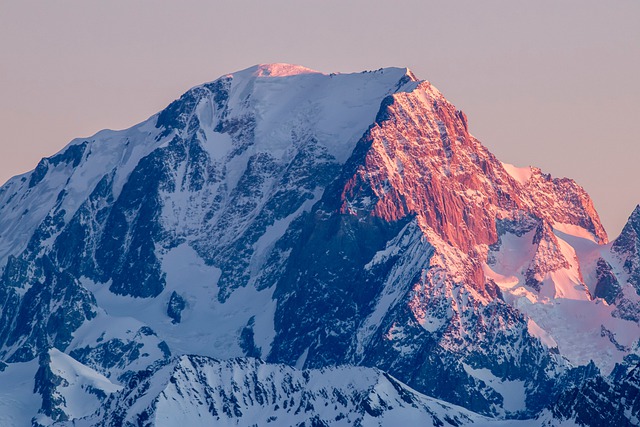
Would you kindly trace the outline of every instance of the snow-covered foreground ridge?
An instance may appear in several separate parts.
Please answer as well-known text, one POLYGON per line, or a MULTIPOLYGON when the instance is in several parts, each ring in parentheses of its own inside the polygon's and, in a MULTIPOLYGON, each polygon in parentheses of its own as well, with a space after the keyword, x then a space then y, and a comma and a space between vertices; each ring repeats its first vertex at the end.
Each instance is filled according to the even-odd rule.
POLYGON ((337 417, 366 425, 395 425, 392 420, 421 419, 435 410, 441 419, 463 413, 470 420, 530 419, 534 423, 604 425, 613 418, 620 425, 637 423, 640 298, 640 208, 632 214, 620 237, 610 243, 587 193, 571 179, 556 179, 534 167, 520 168, 500 162, 469 133, 467 118, 428 82, 419 80, 406 68, 389 68, 354 74, 325 74, 289 64, 259 65, 193 88, 164 110, 132 128, 74 140, 58 154, 42 160, 32 172, 12 178, 0 190, 0 397, 0 425, 95 423, 106 413, 144 425, 195 416, 214 416, 206 393, 213 391, 240 399, 247 391, 224 382, 241 364, 252 368, 245 372, 287 372, 300 386, 284 389, 281 374, 269 377, 283 402, 304 389, 328 407, 336 403, 321 391, 353 387, 376 399, 358 378, 398 378, 417 396, 413 405, 394 394, 380 418, 370 418, 360 403, 297 414, 243 401, 245 412, 259 424, 274 416, 294 425, 337 417), (189 380, 195 391, 168 398, 176 389, 167 378, 196 360, 203 364, 189 380), (237 361, 223 362, 240 357, 260 358, 268 362, 237 361), (464 407, 474 415, 424 395, 464 407))
POLYGON ((151 376, 141 375, 123 392, 106 401, 102 409, 92 416, 69 425, 82 426, 138 425, 141 419, 152 426, 217 425, 221 426, 252 425, 278 425, 375 426, 402 423, 407 426, 459 426, 473 424, 488 425, 493 421, 459 407, 421 395, 387 374, 373 368, 349 367, 299 371, 286 365, 268 364, 255 359, 232 359, 221 361, 200 356, 183 356, 158 369, 151 376))

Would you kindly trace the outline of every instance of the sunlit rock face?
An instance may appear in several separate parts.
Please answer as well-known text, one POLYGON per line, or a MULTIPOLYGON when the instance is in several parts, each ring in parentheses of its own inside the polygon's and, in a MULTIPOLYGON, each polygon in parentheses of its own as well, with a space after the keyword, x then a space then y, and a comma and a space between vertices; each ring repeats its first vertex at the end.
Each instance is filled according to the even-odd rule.
MULTIPOLYGON (((42 425, 82 418, 102 403, 112 417, 131 418, 144 391, 164 382, 172 369, 238 369, 236 365, 208 359, 260 358, 269 363, 242 360, 252 371, 285 364, 302 370, 354 365, 377 369, 415 390, 486 416, 504 418, 577 419, 570 390, 586 390, 624 376, 633 388, 640 335, 638 211, 634 212, 621 236, 610 245, 588 194, 573 180, 553 178, 534 167, 519 168, 499 161, 469 133, 469 121, 432 86, 401 67, 354 74, 324 74, 289 64, 267 64, 234 73, 193 88, 149 120, 124 131, 103 131, 90 138, 75 140, 58 154, 41 161, 33 172, 13 178, 0 189, 0 357, 7 364, 0 377, 17 378, 20 371, 39 379, 39 388, 25 391, 25 413, 42 425), (73 368, 74 376, 62 376, 59 364, 73 368)), ((201 391, 228 395, 227 384, 211 385, 214 375, 195 375, 203 388, 193 397, 194 413, 200 413, 201 391)), ((367 406, 354 401, 334 415, 309 411, 309 417, 354 417, 365 425, 367 406)), ((373 412, 400 416, 380 403, 373 412)), ((361 372, 350 368, 338 372, 350 378, 361 372)))

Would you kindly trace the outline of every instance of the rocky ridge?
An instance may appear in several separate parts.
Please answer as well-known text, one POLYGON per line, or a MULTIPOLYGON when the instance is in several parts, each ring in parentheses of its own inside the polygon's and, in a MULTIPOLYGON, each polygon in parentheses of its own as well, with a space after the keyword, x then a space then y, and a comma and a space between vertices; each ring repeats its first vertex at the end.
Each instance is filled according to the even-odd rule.
POLYGON ((375 426, 405 420, 406 425, 461 426, 490 420, 449 404, 422 396, 383 372, 370 368, 349 367, 299 371, 285 365, 269 364, 253 359, 233 359, 222 361, 199 356, 182 356, 171 363, 151 373, 142 373, 131 380, 125 391, 106 401, 102 409, 93 416, 73 422, 75 426, 200 425, 204 424, 227 425, 353 426, 375 426))

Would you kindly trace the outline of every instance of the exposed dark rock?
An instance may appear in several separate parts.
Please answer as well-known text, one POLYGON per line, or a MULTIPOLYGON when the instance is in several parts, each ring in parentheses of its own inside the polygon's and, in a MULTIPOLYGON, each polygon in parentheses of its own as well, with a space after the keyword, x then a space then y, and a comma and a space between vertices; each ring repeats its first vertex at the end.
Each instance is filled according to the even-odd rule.
POLYGON ((182 312, 187 306, 186 302, 183 297, 179 295, 176 291, 173 291, 170 297, 167 307, 167 314, 172 320, 173 324, 180 323, 181 320, 182 312))

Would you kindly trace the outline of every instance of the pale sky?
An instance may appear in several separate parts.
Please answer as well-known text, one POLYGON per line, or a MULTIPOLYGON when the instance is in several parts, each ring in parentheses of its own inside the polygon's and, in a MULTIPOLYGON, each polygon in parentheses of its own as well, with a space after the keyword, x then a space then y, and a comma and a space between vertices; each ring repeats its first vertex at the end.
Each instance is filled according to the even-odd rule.
POLYGON ((253 1, 159 0, 0 0, 0 182, 34 168, 41 157, 52 155, 76 137, 89 136, 103 128, 120 129, 134 125, 165 107, 190 87, 257 63, 290 62, 326 72, 353 72, 389 66, 410 67, 419 78, 431 81, 450 101, 467 113, 471 132, 503 161, 521 166, 535 165, 557 177, 571 176, 590 193, 611 239, 616 237, 635 205, 640 203, 640 141, 635 130, 640 122, 640 0, 458 0, 454 1, 272 0, 253 1))

